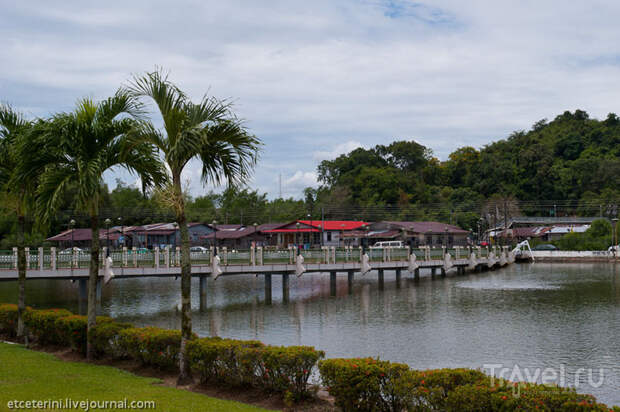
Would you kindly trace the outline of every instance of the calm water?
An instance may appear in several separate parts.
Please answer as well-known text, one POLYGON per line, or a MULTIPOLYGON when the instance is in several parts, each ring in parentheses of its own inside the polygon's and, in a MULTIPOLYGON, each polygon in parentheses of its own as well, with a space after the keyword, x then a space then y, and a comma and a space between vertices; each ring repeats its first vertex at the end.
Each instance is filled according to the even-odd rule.
MULTIPOLYGON (((588 385, 587 373, 582 372, 578 390, 594 394, 603 402, 620 405, 620 269, 610 264, 551 264, 537 263, 516 265, 492 272, 432 279, 424 273, 418 283, 404 276, 399 286, 393 273, 387 272, 383 290, 379 289, 376 274, 356 277, 353 290, 348 294, 346 275, 339 275, 337 297, 330 297, 329 276, 325 274, 305 275, 301 278, 291 277, 290 303, 283 303, 279 276, 273 276, 273 304, 264 304, 263 277, 246 276, 224 277, 208 283, 208 309, 203 312, 196 310, 193 315, 194 330, 201 336, 212 335, 242 339, 258 339, 266 343, 284 345, 312 345, 325 351, 329 357, 377 356, 383 359, 404 362, 416 368, 463 367, 481 368, 486 364, 501 364, 512 372, 516 364, 525 375, 524 367, 532 374, 535 368, 553 368, 559 372, 564 369, 566 385, 575 386, 575 373, 579 368, 592 369, 592 382, 597 385, 602 367, 604 380, 600 388, 588 385)), ((116 279, 103 290, 102 313, 137 324, 174 328, 181 326, 175 307, 180 300, 180 280, 154 278, 138 280, 116 279)), ((32 281, 27 284, 29 304, 39 307, 63 307, 78 311, 77 285, 66 281, 32 281)), ((0 283, 0 301, 15 301, 16 283, 0 283)), ((193 284, 193 306, 198 307, 198 281, 193 284)))

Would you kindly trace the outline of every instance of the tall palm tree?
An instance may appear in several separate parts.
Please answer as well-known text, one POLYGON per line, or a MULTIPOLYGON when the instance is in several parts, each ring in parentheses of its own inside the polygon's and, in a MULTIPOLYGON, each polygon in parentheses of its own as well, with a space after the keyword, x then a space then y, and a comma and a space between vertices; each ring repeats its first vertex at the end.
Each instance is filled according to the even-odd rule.
POLYGON ((198 103, 194 103, 159 70, 134 78, 128 89, 134 96, 145 98, 155 104, 163 121, 163 129, 157 129, 150 123, 144 125, 142 138, 146 138, 159 149, 169 170, 171 183, 167 197, 175 213, 181 236, 181 259, 182 335, 180 355, 180 375, 177 383, 181 385, 192 381, 186 354, 186 344, 192 333, 191 314, 191 280, 190 243, 183 196, 181 176, 184 169, 193 158, 201 161, 202 181, 219 184, 225 181, 233 185, 248 178, 256 163, 261 143, 257 138, 249 134, 242 123, 231 111, 230 105, 215 98, 206 96, 198 103))
POLYGON ((17 258, 18 280, 18 319, 17 336, 20 340, 24 335, 24 329, 23 315, 25 308, 25 290, 27 262, 26 262, 24 238, 26 214, 31 202, 35 189, 36 174, 31 174, 32 179, 24 179, 16 181, 16 172, 20 159, 17 153, 17 149, 20 139, 24 139, 32 125, 23 115, 7 105, 0 105, 0 188, 6 195, 8 200, 5 204, 15 211, 18 223, 17 234, 17 258))
MULTIPOLYGON (((36 128, 28 145, 43 148, 34 156, 29 156, 26 144, 22 149, 22 157, 27 158, 23 172, 26 176, 29 170, 43 170, 37 194, 37 203, 43 220, 49 220, 58 208, 67 189, 73 186, 77 188, 76 207, 89 215, 92 240, 90 255, 90 263, 88 289, 88 330, 96 324, 96 287, 99 269, 100 238, 99 225, 99 204, 104 172, 114 168, 124 168, 139 176, 144 187, 162 184, 166 177, 165 171, 152 145, 138 142, 130 137, 137 131, 139 122, 133 118, 141 114, 139 103, 127 93, 119 90, 114 96, 97 103, 89 99, 81 99, 73 112, 57 114, 36 128)), ((87 344, 87 357, 91 360, 93 353, 90 337, 87 344)))

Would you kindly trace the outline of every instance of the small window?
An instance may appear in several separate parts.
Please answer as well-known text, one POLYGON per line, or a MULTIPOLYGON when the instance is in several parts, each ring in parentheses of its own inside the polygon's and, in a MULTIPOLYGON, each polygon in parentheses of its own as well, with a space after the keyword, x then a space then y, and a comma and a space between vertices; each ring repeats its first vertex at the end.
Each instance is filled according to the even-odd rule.
POLYGON ((331 232, 327 232, 327 238, 326 238, 328 242, 331 242, 332 240, 332 234, 331 232))

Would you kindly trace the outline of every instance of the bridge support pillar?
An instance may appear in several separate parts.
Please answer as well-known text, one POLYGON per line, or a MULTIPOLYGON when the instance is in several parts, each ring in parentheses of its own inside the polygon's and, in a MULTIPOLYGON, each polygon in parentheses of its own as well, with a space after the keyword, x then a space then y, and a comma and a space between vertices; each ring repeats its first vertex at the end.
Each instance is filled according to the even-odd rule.
POLYGON ((396 272, 396 287, 399 288, 400 288, 401 284, 401 269, 396 269, 395 274, 396 272))
POLYGON ((383 269, 379 269, 378 272, 378 279, 379 289, 382 290, 383 290, 384 286, 384 271, 383 269))
POLYGON ((349 271, 347 275, 348 287, 348 293, 351 294, 353 293, 353 287, 354 273, 353 271, 349 271))
POLYGON ((336 296, 337 292, 337 273, 335 272, 330 272, 330 295, 332 296, 336 296))
POLYGON ((206 310, 207 306, 207 276, 205 275, 200 275, 199 280, 199 286, 200 306, 200 310, 206 310))
POLYGON ((419 280, 420 278, 420 269, 418 268, 416 268, 414 272, 414 280, 419 280))
POLYGON ((282 290, 283 302, 288 304, 290 295, 289 280, 289 274, 286 273, 282 275, 282 290))
POLYGON ((441 270, 441 275, 442 277, 446 277, 446 272, 445 268, 442 267, 441 270))
POLYGON ((431 276, 433 276, 433 278, 436 274, 436 267, 432 267, 431 270, 431 276))
POLYGON ((265 274, 264 277, 265 285, 264 283, 265 291, 265 303, 270 304, 272 303, 272 275, 270 274, 265 274))

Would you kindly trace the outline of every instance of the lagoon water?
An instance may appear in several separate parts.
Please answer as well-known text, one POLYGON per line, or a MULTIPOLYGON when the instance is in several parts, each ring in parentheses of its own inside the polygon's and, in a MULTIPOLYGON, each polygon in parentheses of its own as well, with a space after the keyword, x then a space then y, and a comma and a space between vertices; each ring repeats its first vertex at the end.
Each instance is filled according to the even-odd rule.
MULTIPOLYGON (((193 329, 201 336, 213 335, 242 339, 258 339, 266 343, 281 345, 311 345, 325 351, 328 357, 370 356, 405 363, 415 368, 467 367, 478 368, 501 365, 510 370, 503 377, 516 373, 534 375, 537 369, 551 368, 559 373, 556 382, 596 396, 605 403, 620 405, 620 267, 610 264, 564 264, 537 263, 512 265, 499 270, 462 276, 434 277, 423 271, 421 280, 415 281, 404 274, 399 285, 393 272, 386 272, 384 288, 380 291, 376 273, 356 277, 352 291, 348 292, 346 274, 338 275, 337 296, 330 296, 328 274, 305 274, 300 278, 290 277, 290 300, 285 304, 282 299, 280 276, 273 276, 273 303, 265 304, 262 277, 248 276, 221 277, 215 282, 208 280, 208 309, 193 311, 193 329)), ((140 325, 180 328, 180 317, 175 308, 180 299, 180 280, 148 278, 115 280, 104 288, 101 310, 104 314, 140 325)), ((63 307, 78 312, 77 285, 66 281, 37 280, 26 283, 28 303, 35 307, 63 307)), ((0 302, 16 302, 16 282, 0 282, 0 302)), ((199 307, 198 284, 196 279, 193 284, 193 307, 199 307)))

